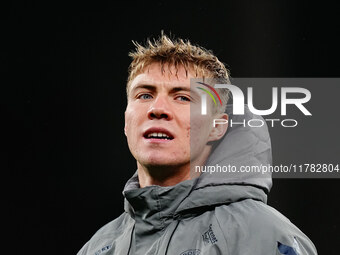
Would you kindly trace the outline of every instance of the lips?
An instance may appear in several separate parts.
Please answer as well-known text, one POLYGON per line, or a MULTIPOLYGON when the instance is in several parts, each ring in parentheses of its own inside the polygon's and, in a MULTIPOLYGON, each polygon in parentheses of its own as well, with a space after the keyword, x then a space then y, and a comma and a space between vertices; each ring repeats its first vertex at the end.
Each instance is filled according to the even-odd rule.
POLYGON ((164 128, 160 128, 155 127, 147 129, 143 134, 143 137, 146 139, 154 139, 169 140, 173 140, 174 138, 173 134, 168 130, 164 128))

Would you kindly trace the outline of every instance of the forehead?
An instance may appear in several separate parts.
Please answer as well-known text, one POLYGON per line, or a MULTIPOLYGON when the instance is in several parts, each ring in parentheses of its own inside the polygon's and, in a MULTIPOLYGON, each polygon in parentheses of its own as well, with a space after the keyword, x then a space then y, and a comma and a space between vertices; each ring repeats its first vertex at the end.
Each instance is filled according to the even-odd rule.
POLYGON ((133 79, 130 86, 130 90, 133 90, 137 86, 142 84, 147 85, 152 85, 162 87, 160 86, 168 87, 172 87, 181 85, 182 86, 190 87, 190 78, 194 77, 192 74, 191 70, 187 70, 182 66, 174 67, 176 66, 170 66, 166 64, 162 66, 158 63, 153 63, 144 68, 144 70, 133 79))

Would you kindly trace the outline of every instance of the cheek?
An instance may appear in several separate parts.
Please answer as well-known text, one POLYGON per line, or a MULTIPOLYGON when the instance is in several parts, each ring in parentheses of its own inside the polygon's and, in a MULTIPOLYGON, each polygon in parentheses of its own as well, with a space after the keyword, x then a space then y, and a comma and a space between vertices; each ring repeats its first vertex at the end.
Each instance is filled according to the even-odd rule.
POLYGON ((191 133, 190 131, 191 138, 190 136, 192 146, 200 144, 205 144, 208 140, 212 125, 211 119, 208 117, 200 115, 196 116, 191 118, 191 133))
POLYGON ((188 139, 190 138, 191 122, 190 115, 190 111, 187 109, 183 109, 179 108, 174 110, 174 121, 172 124, 175 128, 176 126, 177 133, 181 135, 178 136, 183 138, 182 139, 186 138, 188 139))
POLYGON ((130 108, 132 107, 128 107, 125 113, 125 128, 124 126, 125 133, 128 139, 131 138, 129 139, 133 138, 133 133, 137 131, 138 121, 138 120, 136 117, 138 116, 133 109, 130 108))
POLYGON ((210 115, 206 115, 196 114, 195 115, 191 115, 190 121, 191 129, 192 127, 192 132, 199 132, 203 134, 208 132, 208 130, 211 130, 212 124, 212 119, 210 115))

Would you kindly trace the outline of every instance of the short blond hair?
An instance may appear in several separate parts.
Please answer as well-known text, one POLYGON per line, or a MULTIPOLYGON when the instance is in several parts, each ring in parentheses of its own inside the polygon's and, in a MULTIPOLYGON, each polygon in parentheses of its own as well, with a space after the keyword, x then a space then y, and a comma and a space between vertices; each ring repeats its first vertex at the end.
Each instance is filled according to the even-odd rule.
MULTIPOLYGON (((194 70, 196 77, 202 76, 202 78, 213 78, 214 81, 225 84, 230 84, 229 71, 221 61, 214 55, 212 51, 206 49, 200 46, 192 45, 189 40, 184 40, 179 38, 175 39, 171 39, 162 32, 160 38, 152 40, 148 39, 144 47, 136 42, 132 41, 136 47, 134 51, 130 52, 129 55, 132 59, 131 63, 128 70, 128 77, 126 91, 128 96, 131 82, 138 74, 142 73, 145 68, 151 64, 160 62, 162 71, 164 71, 164 64, 168 64, 170 66, 174 66, 176 71, 180 65, 185 68, 186 74, 189 70, 194 70)), ((221 97, 222 105, 218 110, 224 113, 229 96, 229 91, 225 89, 216 89, 221 97)))

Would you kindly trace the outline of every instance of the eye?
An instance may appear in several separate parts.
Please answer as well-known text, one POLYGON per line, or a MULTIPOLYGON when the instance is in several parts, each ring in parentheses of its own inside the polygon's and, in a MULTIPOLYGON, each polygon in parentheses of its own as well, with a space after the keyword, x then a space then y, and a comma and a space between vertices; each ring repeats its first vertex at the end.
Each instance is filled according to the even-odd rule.
POLYGON ((178 96, 174 99, 181 101, 186 101, 190 102, 191 101, 190 97, 181 95, 182 96, 178 96))
POLYGON ((143 93, 145 94, 140 94, 136 97, 139 99, 145 100, 152 99, 152 96, 149 94, 143 93))

